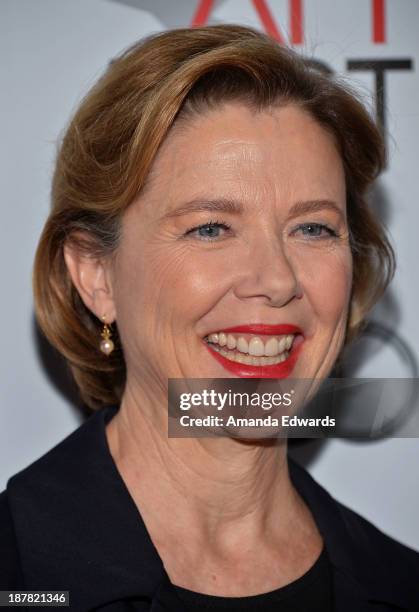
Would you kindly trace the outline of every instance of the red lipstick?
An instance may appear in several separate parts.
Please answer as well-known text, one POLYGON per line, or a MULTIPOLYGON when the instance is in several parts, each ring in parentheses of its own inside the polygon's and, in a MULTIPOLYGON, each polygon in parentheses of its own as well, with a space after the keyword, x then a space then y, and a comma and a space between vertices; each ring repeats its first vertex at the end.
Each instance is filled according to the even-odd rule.
POLYGON ((276 325, 254 324, 249 324, 218 330, 227 333, 248 333, 262 335, 281 335, 296 334, 297 336, 294 341, 287 359, 278 364, 273 365, 255 366, 236 362, 226 358, 216 351, 212 349, 210 344, 205 343, 210 353, 226 370, 239 377, 254 378, 275 378, 280 379, 289 377, 293 370, 302 347, 304 340, 301 329, 294 325, 288 324, 276 325))

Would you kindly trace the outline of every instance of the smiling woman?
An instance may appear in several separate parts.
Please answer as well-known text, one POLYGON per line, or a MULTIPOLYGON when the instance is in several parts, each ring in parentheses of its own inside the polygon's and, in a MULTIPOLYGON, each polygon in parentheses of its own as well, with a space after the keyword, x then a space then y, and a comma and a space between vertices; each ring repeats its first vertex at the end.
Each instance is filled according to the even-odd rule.
MULTIPOLYGON (((134 359, 145 368, 153 368, 157 359, 142 359, 144 334, 161 360, 192 349, 198 334, 161 354, 161 344, 149 338, 159 333, 165 345, 182 332, 178 322, 167 315, 156 317, 155 304, 171 309, 172 300, 156 300, 160 287, 170 279, 168 291, 178 292, 185 318, 184 290, 194 297, 192 309, 202 291, 202 269, 206 266, 206 286, 221 294, 227 285, 241 284, 231 277, 243 275, 245 287, 260 273, 248 274, 250 260, 258 265, 269 285, 301 281, 293 266, 286 266, 286 277, 277 267, 287 263, 295 250, 306 277, 315 278, 319 266, 318 293, 330 290, 343 277, 331 269, 323 287, 320 282, 327 269, 323 257, 338 265, 330 250, 348 254, 353 267, 353 282, 345 285, 351 296, 342 313, 347 341, 351 338, 392 277, 394 256, 385 236, 363 201, 365 190, 379 172, 384 159, 381 138, 363 106, 346 89, 264 35, 235 25, 167 32, 138 43, 114 62, 84 101, 72 121, 62 143, 53 183, 53 210, 42 235, 35 264, 34 285, 38 320, 47 336, 68 359, 86 404, 94 407, 121 402, 131 355, 121 336, 133 310, 116 317, 110 276, 120 261, 123 276, 128 270, 148 288, 135 298, 137 317, 130 323, 140 328, 138 337, 127 330, 128 339, 142 344, 134 359), (104 267, 89 267, 98 285, 89 296, 75 281, 75 256, 84 253, 104 267), (105 317, 107 323, 117 322, 112 331, 116 350, 110 355, 97 355, 97 338, 105 317), (215 238, 202 233, 204 228, 224 231, 215 238), (224 274, 226 256, 235 260, 224 274), (144 321, 148 310, 154 322, 150 327, 144 321), (323 224, 322 238, 312 236, 323 224), (71 270, 73 282, 69 284, 66 263, 71 270), (191 286, 178 287, 187 276, 191 286), (166 335, 169 320, 175 328, 166 335), (284 262, 276 261, 281 250, 284 262), (158 321, 160 332, 152 329, 158 321)), ((234 313, 234 323, 267 322, 260 312, 251 312, 244 306, 234 313)), ((204 375, 192 354, 195 371, 184 372, 161 365, 164 380, 172 375, 204 375)), ((127 278, 131 298, 139 283, 127 278)), ((313 333, 314 320, 304 337, 313 333)), ((263 301, 264 289, 254 303, 263 301)))
POLYGON ((170 438, 167 431, 168 378, 287 378, 324 380, 393 276, 393 253, 381 226, 365 204, 365 192, 380 171, 384 160, 381 137, 365 109, 349 90, 299 56, 252 29, 226 25, 166 32, 139 42, 114 61, 83 102, 67 129, 58 155, 52 191, 53 205, 38 246, 34 274, 36 313, 44 333, 68 360, 85 402, 97 413, 61 444, 9 481, 7 491, 0 496, 0 538, 9 553, 0 560, 0 588, 69 589, 74 610, 186 610, 191 609, 280 610, 364 610, 417 609, 419 554, 398 543, 331 498, 308 474, 288 459, 286 439, 170 438))

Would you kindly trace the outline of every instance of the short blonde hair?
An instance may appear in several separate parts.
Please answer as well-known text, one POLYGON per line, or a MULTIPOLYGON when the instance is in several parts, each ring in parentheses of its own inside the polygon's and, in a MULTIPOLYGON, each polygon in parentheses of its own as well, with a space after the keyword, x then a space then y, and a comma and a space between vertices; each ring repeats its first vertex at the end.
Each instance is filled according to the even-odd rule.
POLYGON ((218 25, 192 29, 178 29, 151 36, 135 44, 114 61, 84 99, 70 123, 62 141, 57 158, 52 191, 52 209, 41 236, 35 259, 33 280, 36 316, 41 328, 49 340, 68 361, 85 403, 92 408, 119 403, 124 389, 126 370, 123 353, 115 329, 116 349, 108 358, 97 349, 102 324, 83 303, 70 278, 64 259, 63 248, 66 241, 76 241, 78 247, 95 256, 106 256, 116 251, 119 242, 121 216, 144 187, 158 149, 177 118, 185 119, 229 101, 242 101, 259 110, 275 105, 294 103, 310 112, 317 122, 334 135, 344 164, 347 188, 347 209, 354 265, 352 295, 347 330, 347 342, 358 332, 367 313, 383 293, 394 273, 394 253, 381 225, 368 208, 365 201, 366 190, 383 168, 384 150, 381 135, 363 105, 353 92, 331 75, 321 72, 311 61, 280 45, 268 36, 249 28, 233 25, 218 25))

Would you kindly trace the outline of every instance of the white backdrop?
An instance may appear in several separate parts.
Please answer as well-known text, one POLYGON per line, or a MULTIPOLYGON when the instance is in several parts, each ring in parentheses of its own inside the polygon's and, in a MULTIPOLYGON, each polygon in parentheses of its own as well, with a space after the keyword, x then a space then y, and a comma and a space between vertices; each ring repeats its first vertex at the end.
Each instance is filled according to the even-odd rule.
MULTIPOLYGON (((209 8, 208 23, 235 22, 263 29, 267 24, 265 6, 284 39, 298 49, 351 78, 374 110, 375 71, 348 71, 349 62, 364 60, 390 62, 403 59, 402 69, 385 70, 385 118, 390 161, 374 198, 374 205, 389 227, 399 263, 396 280, 372 316, 406 343, 410 359, 398 357, 394 342, 376 343, 370 359, 358 367, 357 375, 411 377, 419 343, 419 332, 416 322, 416 300, 419 296, 417 267, 419 215, 417 180, 419 92, 417 77, 419 6, 418 0, 269 0, 262 2, 247 0, 204 1, 180 0, 0 0, 1 94, 0 99, 2 204, 0 362, 0 491, 9 477, 48 450, 84 420, 68 392, 69 382, 59 361, 38 336, 34 327, 31 287, 31 268, 37 241, 49 208, 49 190, 57 139, 84 94, 114 55, 146 34, 172 27, 190 25, 199 5, 209 8), (289 9, 302 7, 302 43, 298 42, 298 30, 290 39, 291 23, 289 9)), ((320 483, 341 501, 365 516, 388 534, 419 550, 419 439, 397 438, 371 442, 336 440, 306 444, 292 451, 320 483)))

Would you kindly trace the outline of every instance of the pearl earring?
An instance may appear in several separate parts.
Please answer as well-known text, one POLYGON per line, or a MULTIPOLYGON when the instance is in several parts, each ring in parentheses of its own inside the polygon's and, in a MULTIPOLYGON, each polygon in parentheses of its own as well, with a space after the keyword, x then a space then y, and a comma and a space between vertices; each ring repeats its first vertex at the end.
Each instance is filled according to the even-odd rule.
POLYGON ((102 316, 102 320, 104 324, 101 334, 102 339, 100 343, 100 349, 105 355, 109 356, 115 348, 114 343, 111 339, 111 331, 109 326, 105 323, 106 316, 102 316))

